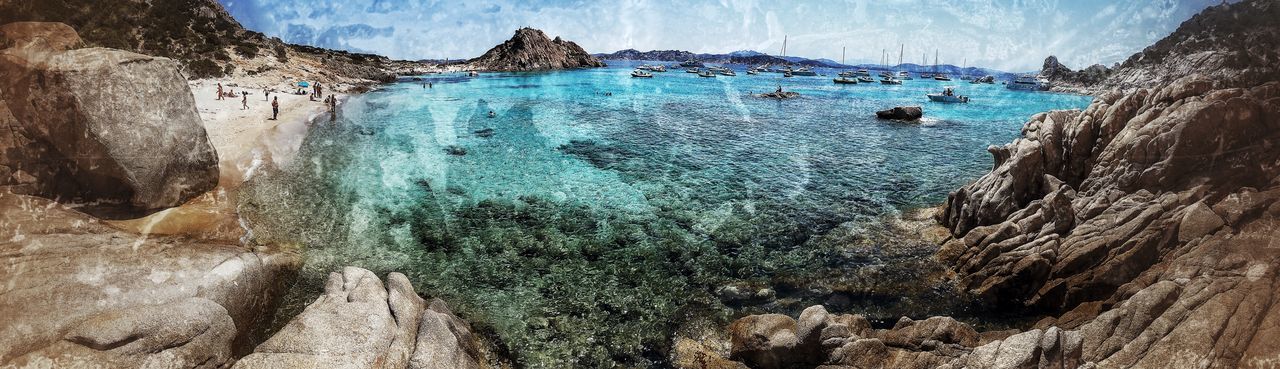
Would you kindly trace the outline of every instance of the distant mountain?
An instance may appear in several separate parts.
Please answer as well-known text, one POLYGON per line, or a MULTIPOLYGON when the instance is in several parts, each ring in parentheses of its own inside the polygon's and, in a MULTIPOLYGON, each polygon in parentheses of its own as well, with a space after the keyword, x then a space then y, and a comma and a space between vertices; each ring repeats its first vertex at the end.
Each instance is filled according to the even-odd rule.
POLYGON ((516 31, 512 38, 494 47, 479 57, 469 60, 467 64, 472 69, 492 71, 527 71, 601 67, 606 66, 601 61, 589 54, 574 42, 563 40, 559 37, 550 40, 542 31, 526 27, 516 31))
POLYGON ((817 68, 890 70, 899 71, 903 70, 914 73, 927 72, 940 72, 958 76, 963 75, 982 76, 991 75, 1001 79, 1012 79, 1017 74, 996 70, 972 67, 963 68, 952 65, 926 66, 909 63, 893 66, 870 64, 847 65, 825 58, 813 59, 795 56, 780 57, 749 50, 736 51, 726 54, 715 54, 707 53, 697 54, 686 51, 670 50, 659 50, 643 52, 633 49, 627 49, 607 54, 593 54, 599 58, 605 60, 626 60, 680 62, 692 60, 704 63, 726 64, 761 65, 767 64, 808 66, 817 68))

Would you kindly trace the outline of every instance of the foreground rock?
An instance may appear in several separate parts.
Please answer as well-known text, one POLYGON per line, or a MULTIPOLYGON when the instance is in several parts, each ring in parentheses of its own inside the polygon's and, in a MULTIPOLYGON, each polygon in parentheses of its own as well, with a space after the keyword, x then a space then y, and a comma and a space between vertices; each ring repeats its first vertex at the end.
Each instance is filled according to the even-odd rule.
POLYGON ((1249 89, 1212 89, 1213 81, 1192 75, 1163 88, 1100 96, 1087 110, 1038 114, 1023 128, 1024 137, 1004 147, 991 148, 997 164, 991 173, 950 195, 941 220, 955 235, 938 254, 944 264, 954 265, 961 287, 993 304, 1034 308, 1057 313, 1037 326, 1072 330, 1082 335, 1081 359, 1107 367, 1250 367, 1280 355, 1280 331, 1268 328, 1280 319, 1275 289, 1280 249, 1273 247, 1280 219, 1280 84, 1272 81, 1249 89))
POLYGON ((300 265, 300 257, 293 252, 163 237, 143 237, 118 231, 87 215, 38 197, 0 193, 0 318, 0 367, 65 368, 226 367, 262 340, 276 306, 300 265))
POLYGON ((562 40, 558 36, 553 40, 548 38, 542 31, 528 27, 517 30, 512 38, 489 50, 481 56, 467 62, 468 69, 487 71, 533 71, 601 67, 606 65, 589 54, 574 42, 562 40))
POLYGON ((0 27, 9 48, 0 51, 0 145, 0 186, 12 192, 73 201, 113 203, 133 212, 176 206, 215 187, 218 177, 216 155, 199 118, 192 95, 175 61, 104 48, 72 49, 81 42, 65 25, 54 23, 19 23, 0 27))
POLYGON ((235 368, 422 368, 482 368, 483 357, 467 323, 453 315, 441 300, 425 301, 417 295, 406 277, 398 273, 389 273, 386 286, 372 273, 361 268, 348 267, 339 272, 331 273, 324 294, 274 336, 256 348, 255 352, 236 363, 235 368))
POLYGON ((906 120, 919 120, 923 115, 923 111, 921 107, 917 106, 909 106, 905 107, 896 107, 889 109, 875 112, 878 119, 906 120))

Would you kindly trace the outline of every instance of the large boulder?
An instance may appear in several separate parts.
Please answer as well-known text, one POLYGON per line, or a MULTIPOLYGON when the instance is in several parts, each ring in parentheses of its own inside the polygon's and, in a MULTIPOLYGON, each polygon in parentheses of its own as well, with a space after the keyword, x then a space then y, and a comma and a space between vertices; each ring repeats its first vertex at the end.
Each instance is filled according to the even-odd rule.
POLYGON ((83 367, 106 368, 168 367, 226 367, 263 339, 275 309, 301 264, 301 258, 293 251, 264 247, 258 248, 177 238, 140 236, 121 232, 92 217, 46 199, 0 192, 0 297, 0 367, 83 367))
POLYGON ((0 25, 0 49, 15 48, 29 48, 53 51, 60 51, 78 48, 84 44, 74 29, 64 23, 46 22, 15 22, 0 25))
POLYGON ((196 110, 194 99, 176 61, 105 48, 69 49, 77 43, 63 26, 25 23, 3 26, 7 44, 19 45, 0 51, 0 121, 0 131, 8 133, 0 142, 0 176, 0 185, 17 192, 64 200, 117 204, 129 214, 175 206, 213 188, 218 182, 217 159, 196 110))
POLYGON ((325 292, 279 332, 256 348, 254 353, 245 357, 235 364, 236 369, 263 368, 411 368, 416 369, 481 368, 485 362, 467 323, 453 315, 440 300, 428 303, 418 296, 405 276, 398 273, 389 273, 386 285, 370 271, 349 266, 340 272, 331 273, 325 287, 325 292))
POLYGON ((479 57, 469 60, 465 67, 472 69, 494 71, 528 71, 602 67, 606 65, 573 42, 564 40, 558 37, 551 39, 540 30, 526 27, 516 31, 512 38, 494 47, 479 57))
POLYGON ((923 111, 921 107, 917 106, 908 106, 904 107, 896 107, 876 112, 877 118, 882 119, 907 120, 907 121, 920 119, 923 115, 923 111))

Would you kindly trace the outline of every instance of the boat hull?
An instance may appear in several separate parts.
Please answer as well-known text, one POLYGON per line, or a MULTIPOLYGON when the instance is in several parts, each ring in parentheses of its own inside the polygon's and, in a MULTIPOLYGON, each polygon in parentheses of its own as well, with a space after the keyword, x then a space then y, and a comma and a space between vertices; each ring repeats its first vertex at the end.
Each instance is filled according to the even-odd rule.
POLYGON ((931 100, 929 101, 944 103, 966 103, 970 100, 965 96, 951 96, 939 94, 928 94, 927 97, 931 100))

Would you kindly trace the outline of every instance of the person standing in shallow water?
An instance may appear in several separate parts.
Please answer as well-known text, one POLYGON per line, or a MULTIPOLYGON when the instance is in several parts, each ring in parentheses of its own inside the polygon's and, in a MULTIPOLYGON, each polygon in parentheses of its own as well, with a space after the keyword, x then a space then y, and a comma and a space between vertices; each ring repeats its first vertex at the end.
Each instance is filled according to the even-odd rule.
POLYGON ((273 115, 271 119, 272 120, 277 120, 279 108, 278 100, 278 96, 272 100, 272 105, 273 115))
POLYGON ((224 91, 223 87, 220 82, 217 85, 217 95, 216 100, 223 100, 224 96, 224 91))
POLYGON ((245 90, 242 94, 242 110, 246 110, 248 109, 247 104, 247 97, 249 93, 245 90))

